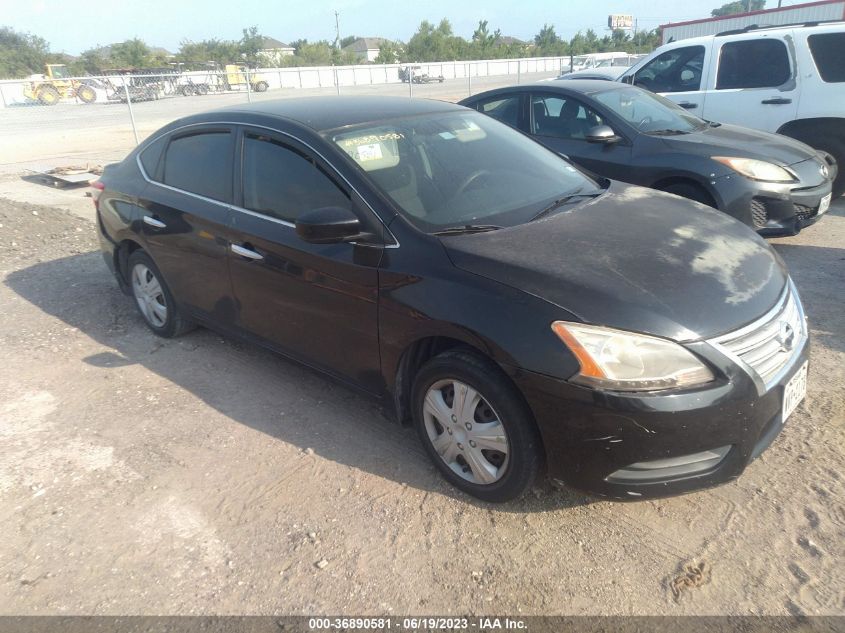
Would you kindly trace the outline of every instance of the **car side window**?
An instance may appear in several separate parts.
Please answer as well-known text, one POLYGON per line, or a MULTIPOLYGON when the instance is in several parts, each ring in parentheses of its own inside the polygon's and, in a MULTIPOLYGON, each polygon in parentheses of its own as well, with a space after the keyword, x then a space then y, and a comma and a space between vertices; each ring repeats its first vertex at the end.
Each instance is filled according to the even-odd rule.
POLYGON ((592 109, 580 102, 573 99, 561 96, 541 95, 534 95, 531 102, 532 112, 532 133, 536 135, 575 140, 585 140, 588 130, 595 126, 606 124, 601 116, 592 109))
POLYGON ((247 133, 244 138, 243 151, 243 202, 244 208, 278 219, 294 223, 301 212, 324 207, 352 208, 350 198, 313 160, 289 146, 265 135, 247 133))
POLYGON ((808 44, 816 66, 823 81, 827 83, 840 83, 845 82, 845 45, 845 32, 825 33, 809 35, 808 44))
POLYGON ((231 131, 214 130, 197 132, 171 138, 165 154, 163 173, 164 184, 192 193, 223 202, 229 203, 232 199, 233 159, 234 143, 231 131))
POLYGON ((161 177, 159 169, 164 148, 167 143, 167 136, 162 136, 145 147, 139 156, 144 172, 148 178, 155 181, 159 181, 161 177))
POLYGON ((480 112, 516 128, 519 124, 519 114, 520 94, 503 97, 497 97, 476 103, 476 109, 480 112))
POLYGON ((665 52, 643 66, 636 74, 634 78, 634 84, 654 92, 680 92, 697 91, 701 89, 701 84, 705 51, 704 46, 689 46, 676 48, 665 52))
POLYGON ((776 39, 759 38, 748 40, 725 43, 721 49, 717 79, 716 90, 777 87, 789 80, 791 73, 788 51, 783 41, 776 39))

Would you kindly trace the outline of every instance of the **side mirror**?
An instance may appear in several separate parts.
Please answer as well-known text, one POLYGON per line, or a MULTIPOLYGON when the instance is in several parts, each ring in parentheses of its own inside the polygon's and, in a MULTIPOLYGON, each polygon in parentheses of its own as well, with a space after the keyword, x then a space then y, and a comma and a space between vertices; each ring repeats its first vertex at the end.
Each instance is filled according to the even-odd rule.
POLYGON ((310 243, 323 244, 337 243, 349 241, 362 237, 361 225, 360 221, 351 210, 339 207, 325 207, 307 211, 301 214, 295 222, 295 230, 300 238, 310 243))
POLYGON ((620 80, 621 82, 633 85, 634 83, 635 74, 630 74, 623 76, 620 80))
POLYGON ((614 133, 612 128, 606 125, 598 125, 589 129, 586 134, 586 140, 591 143, 612 144, 617 142, 622 139, 614 133))

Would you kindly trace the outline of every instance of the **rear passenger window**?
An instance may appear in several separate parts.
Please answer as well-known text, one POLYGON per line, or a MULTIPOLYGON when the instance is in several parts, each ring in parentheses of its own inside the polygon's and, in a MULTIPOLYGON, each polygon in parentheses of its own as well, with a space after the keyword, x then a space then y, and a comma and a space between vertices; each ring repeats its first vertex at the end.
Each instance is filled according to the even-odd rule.
POLYGON ((243 203, 245 208, 271 217, 294 223, 301 212, 326 207, 352 208, 350 199, 313 161, 302 154, 268 137, 261 135, 247 134, 244 141, 243 154, 243 203))
POLYGON ((163 173, 164 184, 189 192, 224 202, 231 202, 232 196, 233 162, 233 136, 229 131, 215 131, 213 132, 202 132, 174 138, 169 143, 165 157, 163 173))
POLYGON ((829 83, 838 83, 845 82, 845 32, 831 33, 816 34, 808 36, 809 47, 819 73, 823 81, 829 83))
POLYGON ((166 137, 161 137, 148 145, 140 154, 140 161, 148 178, 155 180, 160 180, 159 169, 160 161, 164 147, 167 141, 166 137))
POLYGON ((786 46, 782 41, 774 39, 754 39, 727 43, 722 46, 719 64, 716 89, 764 88, 782 86, 791 76, 790 62, 786 46))
POLYGON ((519 109, 520 95, 516 95, 502 98, 501 97, 479 103, 476 107, 478 111, 494 118, 513 127, 518 127, 519 109))

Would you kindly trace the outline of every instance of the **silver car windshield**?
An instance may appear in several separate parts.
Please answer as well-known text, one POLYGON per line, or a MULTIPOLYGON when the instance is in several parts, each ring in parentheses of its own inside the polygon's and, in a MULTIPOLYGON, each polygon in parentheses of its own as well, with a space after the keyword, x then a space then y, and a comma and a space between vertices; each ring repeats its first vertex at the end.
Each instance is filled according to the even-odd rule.
POLYGON ((400 212, 417 227, 428 232, 436 232, 444 228, 477 224, 511 226, 527 222, 552 201, 566 195, 597 191, 598 185, 570 165, 566 160, 510 127, 479 113, 468 111, 408 117, 325 134, 358 165, 375 185, 394 202, 400 212))

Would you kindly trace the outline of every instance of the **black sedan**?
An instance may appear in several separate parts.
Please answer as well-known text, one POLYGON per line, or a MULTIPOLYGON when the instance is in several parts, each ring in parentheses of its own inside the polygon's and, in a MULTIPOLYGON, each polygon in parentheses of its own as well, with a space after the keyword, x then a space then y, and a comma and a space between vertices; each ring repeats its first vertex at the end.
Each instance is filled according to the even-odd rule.
POLYGON ((475 95, 460 103, 489 115, 524 132, 588 170, 606 177, 673 193, 719 209, 744 222, 763 235, 791 235, 820 218, 830 206, 832 182, 837 172, 835 160, 829 155, 781 135, 703 121, 668 100, 643 89, 602 81, 572 80, 496 89, 475 95))
POLYGON ((661 192, 587 177, 558 155, 496 120, 452 104, 403 98, 333 97, 264 102, 182 118, 157 132, 119 164, 108 166, 95 189, 99 236, 105 261, 154 334, 176 337, 198 324, 254 341, 381 399, 401 423, 413 423, 432 461, 453 485, 484 500, 501 501, 521 495, 540 472, 598 495, 626 499, 676 494, 734 479, 771 442, 806 393, 807 331, 800 301, 780 258, 753 231, 726 215, 661 192))

